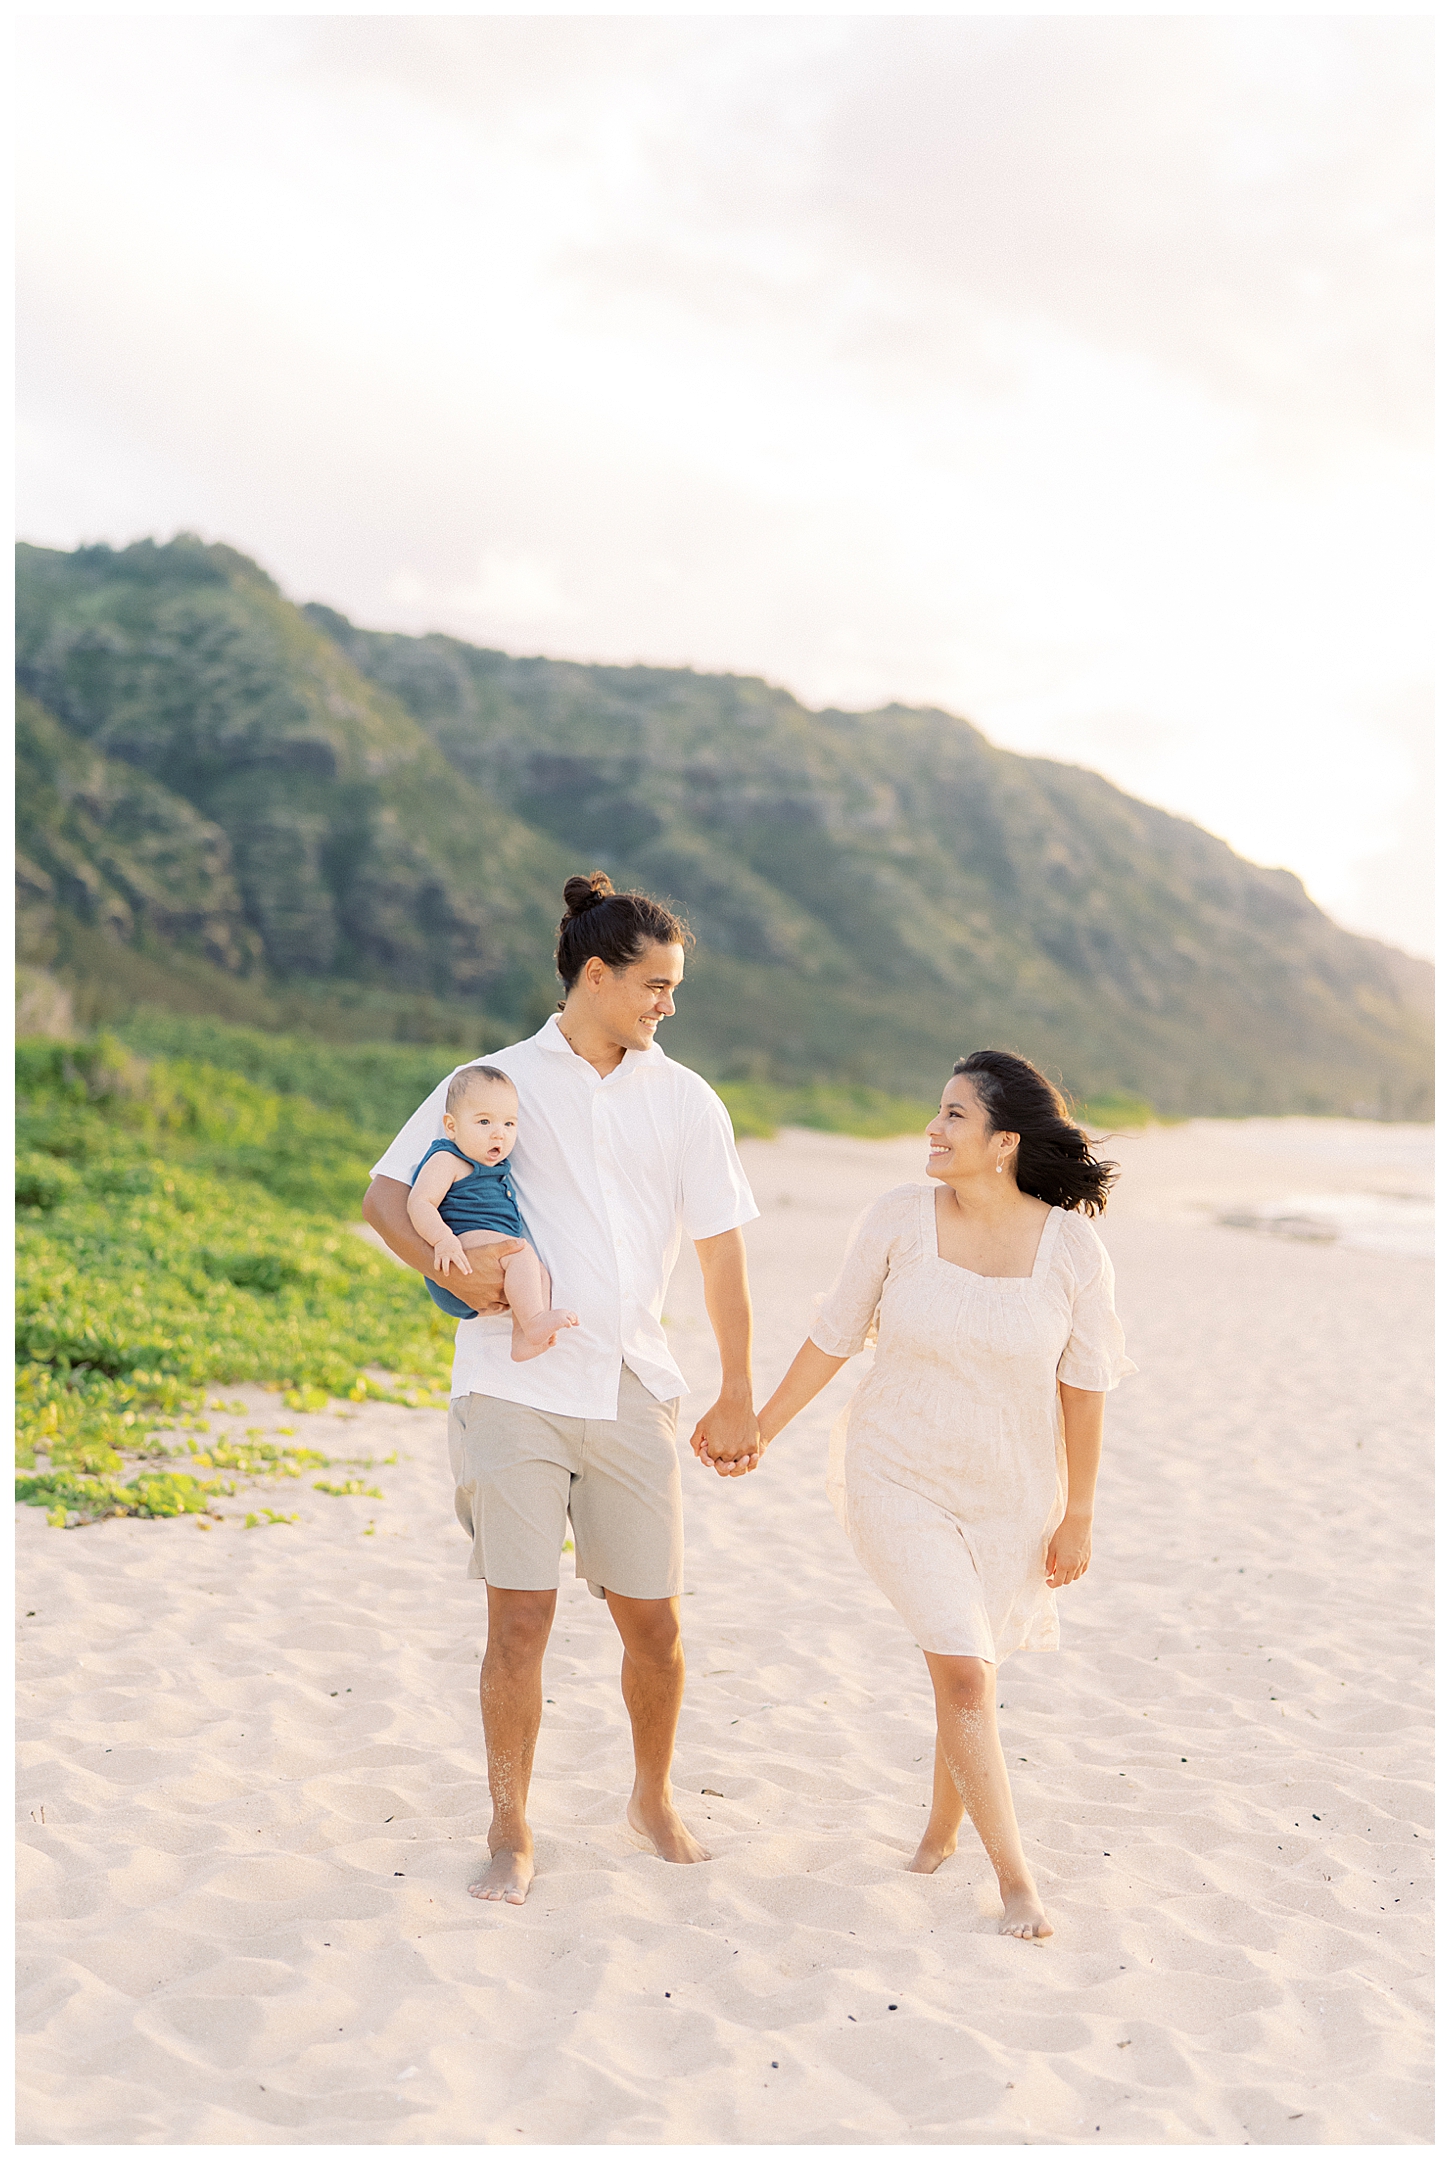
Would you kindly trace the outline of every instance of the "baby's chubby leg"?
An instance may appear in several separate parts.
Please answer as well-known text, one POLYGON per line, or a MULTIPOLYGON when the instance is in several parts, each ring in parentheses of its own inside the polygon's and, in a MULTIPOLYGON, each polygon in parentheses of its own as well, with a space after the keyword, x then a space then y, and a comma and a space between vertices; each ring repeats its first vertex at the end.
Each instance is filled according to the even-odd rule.
POLYGON ((552 1346, 560 1332, 579 1325, 577 1314, 550 1306, 551 1286, 549 1277, 533 1248, 527 1246, 504 1261, 504 1292, 513 1316, 512 1358, 517 1362, 533 1358, 552 1346))
MULTIPOLYGON (((550 1308, 551 1284, 546 1270, 532 1248, 526 1245, 520 1251, 504 1257, 500 1263, 504 1276, 504 1294, 513 1318, 512 1357, 522 1362, 550 1348, 561 1330, 579 1325, 576 1313, 550 1308)), ((499 1244, 499 1232, 472 1229, 461 1234, 460 1241, 466 1251, 499 1244)))

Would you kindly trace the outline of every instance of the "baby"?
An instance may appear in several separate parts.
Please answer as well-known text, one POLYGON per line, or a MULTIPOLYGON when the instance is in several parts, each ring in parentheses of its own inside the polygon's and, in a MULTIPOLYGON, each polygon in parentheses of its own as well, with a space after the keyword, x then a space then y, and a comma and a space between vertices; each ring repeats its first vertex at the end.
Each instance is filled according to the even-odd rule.
MULTIPOLYGON (((473 1272, 467 1257, 468 1248, 528 1236, 505 1161, 517 1138, 518 1098, 513 1082, 498 1068, 474 1064, 456 1074, 449 1085, 443 1122, 446 1138, 433 1143, 414 1174, 407 1210, 414 1228, 433 1248, 436 1268, 445 1275, 453 1265, 465 1276, 473 1272)), ((526 1241, 523 1249, 503 1259, 504 1293, 513 1317, 512 1359, 531 1359, 552 1346, 561 1330, 579 1325, 577 1314, 550 1308, 550 1281, 537 1254, 526 1241)), ((475 1318, 475 1309, 429 1279, 428 1292, 442 1309, 461 1318, 475 1318)))

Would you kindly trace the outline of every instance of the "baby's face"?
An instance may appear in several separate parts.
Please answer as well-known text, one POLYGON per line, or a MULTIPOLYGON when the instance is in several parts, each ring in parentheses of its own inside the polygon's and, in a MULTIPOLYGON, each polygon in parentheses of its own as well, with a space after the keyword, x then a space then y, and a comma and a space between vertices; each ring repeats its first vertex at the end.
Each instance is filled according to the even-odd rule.
POLYGON ((444 1132, 466 1156, 478 1163, 492 1165, 509 1155, 517 1136, 518 1098, 513 1088, 499 1082, 480 1082, 471 1088, 454 1113, 443 1115, 444 1132))

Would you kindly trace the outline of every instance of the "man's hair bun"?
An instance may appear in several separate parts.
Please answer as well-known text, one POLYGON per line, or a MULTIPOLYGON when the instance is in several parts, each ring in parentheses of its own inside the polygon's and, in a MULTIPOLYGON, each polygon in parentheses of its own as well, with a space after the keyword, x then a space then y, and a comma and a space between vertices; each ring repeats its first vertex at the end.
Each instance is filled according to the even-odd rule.
POLYGON ((600 903, 614 894, 614 888, 608 875, 600 870, 586 876, 574 874, 568 878, 563 889, 563 895, 569 918, 576 918, 585 914, 600 903))
POLYGON ((694 942, 687 925, 662 903, 637 891, 616 892, 609 875, 597 870, 587 876, 576 874, 567 879, 563 891, 567 912, 561 922, 555 963, 566 990, 572 989, 586 960, 598 956, 616 973, 628 967, 652 944, 678 944, 686 949, 694 942))

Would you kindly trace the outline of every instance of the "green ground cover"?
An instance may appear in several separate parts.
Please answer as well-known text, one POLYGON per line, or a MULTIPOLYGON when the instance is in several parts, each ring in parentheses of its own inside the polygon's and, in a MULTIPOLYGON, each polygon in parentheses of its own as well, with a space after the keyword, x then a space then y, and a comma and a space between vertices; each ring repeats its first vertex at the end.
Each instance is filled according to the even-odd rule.
POLYGON ((17 1049, 17 1495, 62 1520, 118 1511, 153 1515, 201 1512, 227 1474, 293 1476, 327 1458, 262 1442, 241 1450, 158 1437, 207 1427, 198 1416, 208 1387, 248 1379, 278 1386, 295 1406, 318 1407, 330 1397, 374 1394, 425 1401, 446 1384, 452 1329, 411 1278, 351 1233, 379 1133, 358 1118, 192 1059, 142 1061, 112 1037, 86 1043, 22 1042, 17 1049))
MULTIPOLYGON (((41 1038, 17 1045, 17 1455, 20 1497, 67 1521, 117 1512, 163 1515, 204 1511, 227 1476, 294 1476, 326 1459, 260 1441, 241 1449, 176 1436, 209 1429, 200 1415, 207 1388, 245 1380, 277 1386, 294 1406, 319 1407, 331 1396, 431 1399, 446 1384, 453 1328, 413 1279, 352 1234, 371 1165, 431 1086, 476 1047, 338 1044, 161 1013, 135 1019, 124 1033, 71 1044, 41 1038)), ((739 1135, 768 1137, 787 1124, 872 1138, 921 1131, 933 1106, 866 1087, 830 1084, 793 1087, 742 1081, 720 1087, 739 1135)), ((1084 1107, 1103 1126, 1143 1123, 1152 1109, 1130 1097, 1084 1107)))

